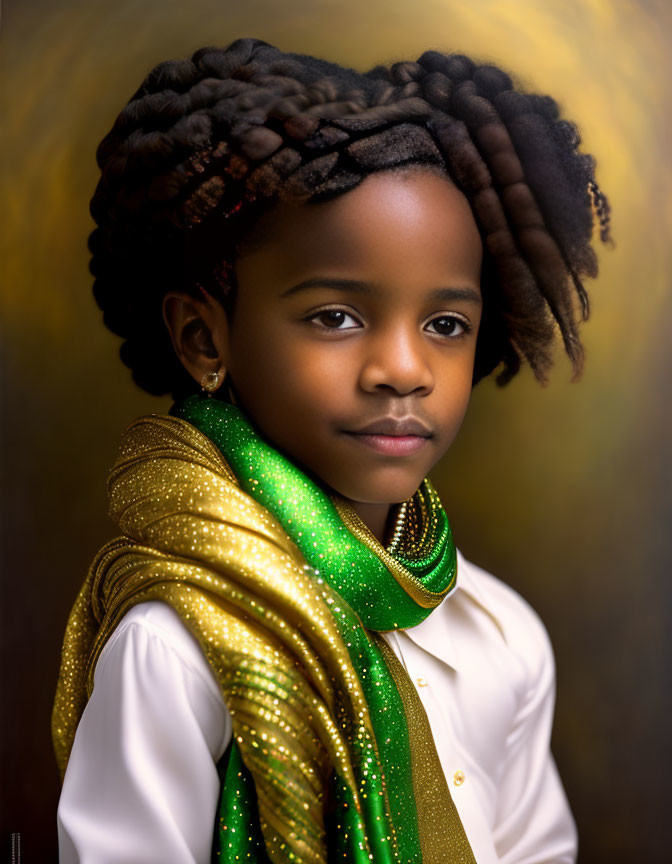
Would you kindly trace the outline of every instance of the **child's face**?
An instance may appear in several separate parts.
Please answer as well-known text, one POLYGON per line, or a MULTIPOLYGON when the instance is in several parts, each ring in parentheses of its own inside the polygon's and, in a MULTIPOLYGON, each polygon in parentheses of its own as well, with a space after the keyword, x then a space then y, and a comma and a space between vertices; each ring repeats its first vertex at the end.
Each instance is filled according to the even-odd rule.
POLYGON ((385 504, 407 500, 450 446, 461 425, 470 397, 477 334, 481 313, 480 277, 482 242, 467 199, 447 179, 425 172, 404 177, 387 173, 373 174, 347 194, 318 205, 286 206, 265 244, 237 261, 238 292, 233 320, 215 337, 232 380, 237 401, 272 443, 339 493, 354 502, 385 504), (420 426, 407 430, 384 425, 410 419, 420 426), (371 425, 373 434, 365 436, 363 430, 371 425))

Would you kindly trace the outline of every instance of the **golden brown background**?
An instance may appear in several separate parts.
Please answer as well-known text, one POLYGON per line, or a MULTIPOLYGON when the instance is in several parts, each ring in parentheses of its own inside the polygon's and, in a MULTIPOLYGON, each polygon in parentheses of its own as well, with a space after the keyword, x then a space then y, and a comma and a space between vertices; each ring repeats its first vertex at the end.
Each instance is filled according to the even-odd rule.
POLYGON ((106 515, 105 479, 123 427, 139 414, 168 410, 170 402, 138 391, 117 356, 119 340, 105 330, 91 294, 86 238, 92 226, 87 207, 97 179, 94 149, 151 66, 208 44, 226 44, 240 36, 258 36, 285 50, 314 54, 362 69, 397 59, 414 59, 429 47, 500 63, 530 88, 553 95, 582 131, 585 148, 598 157, 598 180, 612 201, 615 250, 600 249, 601 277, 590 285, 593 314, 582 330, 588 361, 582 381, 570 385, 570 365, 560 353, 549 388, 539 387, 527 370, 501 391, 488 379, 476 387, 461 435, 434 476, 464 555, 515 586, 543 616, 555 647, 559 692, 552 747, 579 827, 581 864, 672 861, 669 727, 671 542, 670 409, 672 310, 670 285, 671 177, 667 156, 670 138, 670 16, 663 1, 591 0, 495 2, 491 0, 217 0, 13 0, 5 2, 0 39, 2 154, 2 287, 1 378, 3 610, 3 840, 21 831, 26 862, 55 860, 56 766, 51 749, 49 719, 66 617, 93 554, 115 532, 106 515))

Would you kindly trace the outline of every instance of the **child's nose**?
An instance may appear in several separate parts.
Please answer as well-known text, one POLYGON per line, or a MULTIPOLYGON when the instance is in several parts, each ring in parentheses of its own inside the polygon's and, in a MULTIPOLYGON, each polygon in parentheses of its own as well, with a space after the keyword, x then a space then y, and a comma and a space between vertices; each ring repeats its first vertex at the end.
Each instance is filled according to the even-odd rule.
POLYGON ((417 391, 418 395, 427 395, 434 387, 434 377, 427 354, 426 346, 422 345, 422 336, 411 333, 406 329, 395 328, 394 331, 382 330, 376 335, 371 335, 364 350, 360 376, 360 384, 365 391, 372 392, 383 388, 391 388, 400 395, 406 395, 417 391))

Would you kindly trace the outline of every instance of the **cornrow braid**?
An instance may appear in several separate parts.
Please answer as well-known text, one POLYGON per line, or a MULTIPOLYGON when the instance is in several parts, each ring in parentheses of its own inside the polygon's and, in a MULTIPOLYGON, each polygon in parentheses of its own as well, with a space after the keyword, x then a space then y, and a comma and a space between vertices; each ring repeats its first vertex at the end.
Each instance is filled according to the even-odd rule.
POLYGON ((526 361, 541 384, 546 384, 556 333, 560 334, 577 380, 585 362, 577 325, 589 317, 589 299, 580 277, 597 275, 597 258, 590 241, 597 218, 601 242, 610 242, 610 205, 595 180, 595 158, 579 151, 580 135, 574 124, 562 118, 552 97, 516 91, 509 75, 492 64, 478 64, 464 55, 428 50, 415 62, 401 61, 363 73, 308 55, 285 53, 260 39, 240 38, 226 48, 204 47, 185 60, 163 62, 151 70, 98 147, 97 160, 102 173, 90 205, 96 225, 89 238, 95 297, 108 328, 125 339, 119 352, 137 384, 152 394, 180 397, 198 388, 175 355, 161 311, 163 297, 169 290, 206 291, 233 310, 236 294, 235 261, 241 250, 263 240, 264 219, 279 202, 314 203, 345 193, 375 171, 431 170, 450 178, 467 197, 483 239, 483 313, 477 342, 473 384, 503 365, 495 381, 506 385, 526 361))

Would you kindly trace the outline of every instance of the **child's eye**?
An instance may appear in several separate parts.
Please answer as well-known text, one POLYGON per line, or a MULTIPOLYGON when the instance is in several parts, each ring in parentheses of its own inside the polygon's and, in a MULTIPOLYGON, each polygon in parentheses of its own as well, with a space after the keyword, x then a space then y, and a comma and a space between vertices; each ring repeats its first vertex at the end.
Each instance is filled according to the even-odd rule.
POLYGON ((437 332, 439 335, 458 338, 467 334, 471 329, 467 322, 455 316, 443 315, 430 321, 427 326, 434 325, 436 329, 432 332, 437 332), (456 325, 461 328, 461 332, 455 332, 456 325))
POLYGON ((318 321, 318 319, 322 319, 318 325, 324 328, 334 330, 340 330, 355 329, 351 326, 341 326, 347 318, 354 322, 355 326, 359 326, 358 322, 349 314, 343 310, 335 309, 325 309, 311 315, 307 320, 312 321, 318 321))
MULTIPOLYGON (((320 328, 335 331, 341 331, 359 328, 360 324, 351 314, 342 309, 331 308, 333 309, 324 309, 312 314, 306 320, 316 322, 320 328), (353 324, 346 325, 348 318, 353 324)), ((472 328, 466 322, 456 316, 442 315, 430 321, 427 327, 434 326, 433 332, 445 337, 456 338, 466 335, 472 328)))

